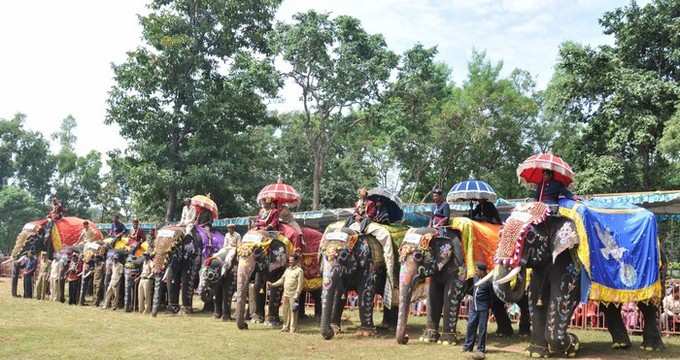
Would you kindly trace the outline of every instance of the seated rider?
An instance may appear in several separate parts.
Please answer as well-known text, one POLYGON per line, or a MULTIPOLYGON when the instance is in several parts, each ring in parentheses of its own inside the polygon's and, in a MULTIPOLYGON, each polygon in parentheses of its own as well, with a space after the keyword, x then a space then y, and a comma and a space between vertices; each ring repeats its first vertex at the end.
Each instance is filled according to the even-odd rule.
POLYGON ((48 218, 55 222, 62 218, 64 213, 64 209, 62 204, 59 200, 55 194, 52 199, 52 208, 48 215, 48 218))
POLYGON ((259 230, 272 231, 278 231, 279 225, 279 210, 276 206, 275 200, 269 197, 263 200, 262 207, 259 212, 257 218, 255 222, 255 228, 259 230))
POLYGON ((444 201, 442 194, 442 190, 438 188, 434 188, 432 191, 432 195, 434 203, 432 206, 432 215, 428 226, 431 227, 437 228, 441 236, 446 236, 446 228, 449 226, 450 210, 449 204, 444 201))
POLYGON ((108 235, 116 240, 118 240, 128 233, 128 230, 125 226, 120 220, 119 214, 118 216, 117 214, 113 216, 113 220, 111 226, 111 228, 108 235))
POLYGON ((537 201, 547 204, 558 204, 559 197, 561 196, 568 199, 576 200, 573 194, 561 183, 555 180, 553 171, 547 169, 543 171, 543 179, 541 183, 537 185, 536 192, 534 198, 537 201))
POLYGON ((375 203, 375 215, 371 218, 369 214, 369 219, 374 222, 382 224, 390 224, 391 222, 387 208, 386 208, 381 200, 377 200, 373 203, 375 203))
POLYGON ((184 198, 184 205, 182 210, 180 223, 177 225, 186 227, 184 232, 188 234, 192 232, 195 221, 196 223, 197 216, 195 207, 191 205, 191 198, 184 198))
POLYGON ((354 211, 351 217, 347 220, 346 227, 349 227, 352 223, 356 222, 361 224, 361 228, 365 228, 372 218, 376 217, 376 209, 374 201, 368 199, 368 189, 361 187, 363 188, 358 189, 358 194, 359 198, 356 202, 354 207, 354 211))
POLYGON ((140 223, 138 219, 133 219, 132 223, 133 227, 128 239, 128 246, 132 249, 132 253, 134 253, 137 247, 143 243, 147 239, 143 230, 140 226, 140 223))
POLYGON ((499 213, 494 204, 490 202, 485 199, 480 199, 474 209, 470 211, 469 217, 470 219, 478 221, 486 222, 494 224, 502 224, 499 213))

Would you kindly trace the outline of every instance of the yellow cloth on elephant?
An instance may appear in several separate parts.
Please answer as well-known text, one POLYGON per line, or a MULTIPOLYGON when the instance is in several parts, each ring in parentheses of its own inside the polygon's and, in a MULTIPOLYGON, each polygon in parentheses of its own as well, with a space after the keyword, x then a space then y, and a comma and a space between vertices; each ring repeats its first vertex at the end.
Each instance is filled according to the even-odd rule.
POLYGON ((482 262, 486 264, 490 271, 495 265, 493 259, 498 245, 499 237, 500 225, 483 222, 475 221, 465 217, 453 217, 450 221, 450 228, 459 231, 461 234, 462 245, 466 267, 466 279, 473 278, 475 273, 475 263, 482 262))

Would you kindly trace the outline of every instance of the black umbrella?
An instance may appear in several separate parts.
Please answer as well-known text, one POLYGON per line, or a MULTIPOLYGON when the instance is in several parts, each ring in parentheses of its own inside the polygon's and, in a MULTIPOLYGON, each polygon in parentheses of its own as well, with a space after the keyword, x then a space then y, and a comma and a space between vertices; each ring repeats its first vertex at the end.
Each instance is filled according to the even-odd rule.
POLYGON ((373 188, 368 193, 368 199, 375 201, 380 201, 383 203, 383 207, 388 211, 390 222, 395 222, 400 221, 403 217, 403 211, 401 207, 401 201, 397 195, 388 190, 381 188, 373 188))

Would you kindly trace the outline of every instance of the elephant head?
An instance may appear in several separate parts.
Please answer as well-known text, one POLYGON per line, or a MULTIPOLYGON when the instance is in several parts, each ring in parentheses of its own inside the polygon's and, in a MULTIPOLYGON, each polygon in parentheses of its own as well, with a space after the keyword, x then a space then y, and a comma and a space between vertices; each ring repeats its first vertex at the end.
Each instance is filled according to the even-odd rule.
POLYGON ((239 329, 247 329, 248 327, 245 321, 245 307, 249 283, 252 275, 256 272, 263 272, 268 273, 278 269, 282 269, 287 265, 288 245, 278 239, 278 234, 257 230, 252 230, 244 235, 242 242, 237 250, 237 286, 236 295, 237 299, 236 308, 236 322, 239 329))
POLYGON ((204 261, 199 274, 199 279, 198 292, 204 300, 211 299, 214 293, 214 289, 216 285, 227 272, 230 272, 235 264, 235 249, 231 248, 227 248, 219 251, 204 261))
POLYGON ((495 292, 499 299, 507 303, 517 303, 524 294, 526 286, 526 268, 538 268, 548 266, 559 253, 577 244, 578 240, 573 230, 573 222, 562 217, 550 216, 548 207, 541 203, 533 203, 518 207, 508 219, 502 228, 496 256, 497 265, 494 271, 489 273, 483 281, 493 280, 495 292))
MULTIPOLYGON (((415 228, 408 231, 399 249, 400 270, 399 275, 399 312, 396 333, 397 342, 405 345, 408 341, 406 326, 414 289, 428 277, 442 270, 451 261, 458 262, 454 253, 454 242, 459 240, 441 236, 435 228, 415 228)), ((456 269, 464 264, 453 264, 456 269)))

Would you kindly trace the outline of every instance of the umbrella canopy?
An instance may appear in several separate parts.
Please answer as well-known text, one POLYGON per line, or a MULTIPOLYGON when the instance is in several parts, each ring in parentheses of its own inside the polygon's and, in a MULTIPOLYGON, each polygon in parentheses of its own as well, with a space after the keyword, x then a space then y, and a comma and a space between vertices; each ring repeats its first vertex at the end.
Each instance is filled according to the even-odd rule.
POLYGON ((214 220, 218 218, 218 208, 216 204, 209 196, 203 195, 197 195, 191 198, 191 205, 201 207, 210 211, 213 219, 214 220))
POLYGON ((267 198, 271 198, 277 202, 277 204, 288 204, 291 206, 295 206, 299 204, 301 200, 301 197, 297 191, 290 185, 283 183, 280 178, 276 183, 265 186, 259 193, 257 197, 257 202, 259 203, 263 200, 267 198))
POLYGON ((463 200, 487 200, 491 202, 496 202, 497 195, 492 187, 487 183, 480 180, 470 179, 458 183, 453 186, 447 195, 446 200, 450 203, 463 200))
POLYGON ((388 212, 389 216, 391 222, 395 222, 400 221, 403 217, 403 211, 401 207, 401 201, 397 195, 388 190, 381 188, 373 188, 368 193, 368 199, 375 201, 381 201, 388 212))
POLYGON ((542 153, 540 154, 533 155, 520 164, 517 170, 517 174, 518 178, 521 182, 533 184, 540 184, 543 179, 543 170, 552 170, 554 173, 554 179, 565 186, 569 186, 572 182, 575 175, 569 164, 568 164, 559 157, 550 153, 542 153))

